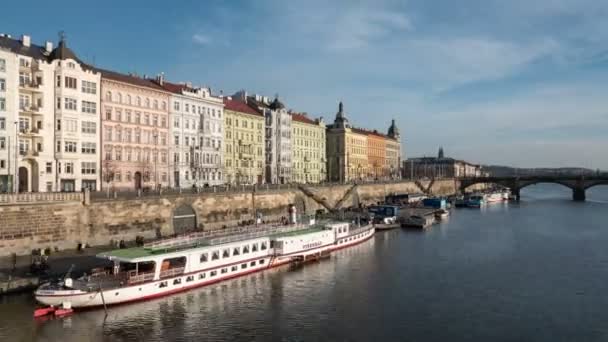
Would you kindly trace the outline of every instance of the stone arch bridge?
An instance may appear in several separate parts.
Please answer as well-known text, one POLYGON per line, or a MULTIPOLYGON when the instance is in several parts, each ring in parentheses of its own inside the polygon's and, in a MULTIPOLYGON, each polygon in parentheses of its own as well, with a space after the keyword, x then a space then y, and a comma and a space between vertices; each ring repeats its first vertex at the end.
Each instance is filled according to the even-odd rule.
POLYGON ((512 193, 518 201, 520 197, 520 190, 528 186, 540 183, 549 183, 560 184, 569 188, 572 190, 572 198, 576 201, 584 201, 586 197, 586 190, 591 187, 598 185, 608 185, 608 176, 515 176, 513 177, 490 177, 468 178, 459 180, 458 188, 462 193, 470 186, 477 184, 495 184, 510 188, 512 193))

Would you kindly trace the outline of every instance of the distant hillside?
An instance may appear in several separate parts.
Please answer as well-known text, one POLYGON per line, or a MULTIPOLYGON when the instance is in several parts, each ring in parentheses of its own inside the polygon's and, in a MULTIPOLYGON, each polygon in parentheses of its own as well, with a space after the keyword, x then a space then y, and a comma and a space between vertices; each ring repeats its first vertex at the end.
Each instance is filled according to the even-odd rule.
POLYGON ((589 176, 598 174, 598 170, 593 170, 585 168, 566 167, 560 168, 517 168, 505 166, 491 165, 483 166, 483 170, 489 172, 491 176, 503 177, 504 176, 515 176, 538 175, 552 176, 559 175, 567 175, 574 176, 585 175, 589 176))

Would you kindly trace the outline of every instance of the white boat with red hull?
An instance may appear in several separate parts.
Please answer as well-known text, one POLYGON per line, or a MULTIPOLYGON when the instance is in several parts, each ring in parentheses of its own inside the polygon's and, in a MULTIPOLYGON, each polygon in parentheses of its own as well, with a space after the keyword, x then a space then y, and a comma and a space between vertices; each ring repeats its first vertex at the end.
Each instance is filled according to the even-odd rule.
POLYGON ((35 293, 36 300, 42 304, 55 306, 66 305, 76 309, 133 302, 164 296, 289 263, 306 261, 326 256, 333 251, 360 243, 373 237, 375 229, 371 224, 361 225, 353 223, 334 221, 316 223, 312 220, 307 224, 294 224, 281 226, 256 228, 253 232, 210 238, 202 238, 196 233, 176 238, 162 240, 139 247, 117 250, 99 254, 98 257, 113 261, 114 266, 109 269, 93 269, 90 274, 76 279, 66 278, 56 283, 47 283, 40 286, 35 293))

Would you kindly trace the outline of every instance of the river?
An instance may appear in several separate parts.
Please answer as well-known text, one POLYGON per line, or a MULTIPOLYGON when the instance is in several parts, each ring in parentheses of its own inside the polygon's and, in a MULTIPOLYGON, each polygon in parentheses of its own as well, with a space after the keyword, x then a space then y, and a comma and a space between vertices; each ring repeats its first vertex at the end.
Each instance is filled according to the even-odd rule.
POLYGON ((7 341, 302 341, 608 341, 608 186, 601 186, 587 191, 588 202, 578 203, 570 201, 571 191, 556 185, 537 185, 523 190, 521 203, 494 204, 480 210, 456 209, 447 221, 425 232, 398 230, 378 233, 373 239, 358 246, 338 252, 328 260, 295 269, 285 267, 260 273, 148 302, 110 308, 106 319, 103 310, 80 312, 70 317, 37 323, 32 318, 34 302, 30 294, 0 298, 0 341, 7 341))

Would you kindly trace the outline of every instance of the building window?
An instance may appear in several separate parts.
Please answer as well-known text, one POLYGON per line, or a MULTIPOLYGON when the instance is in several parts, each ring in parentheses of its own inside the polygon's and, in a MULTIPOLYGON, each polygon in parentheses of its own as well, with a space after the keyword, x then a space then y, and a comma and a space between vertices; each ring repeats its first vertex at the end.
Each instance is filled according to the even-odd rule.
POLYGON ((82 111, 83 113, 96 114, 96 102, 82 101, 82 111))
POLYGON ((6 99, 4 98, 0 98, 0 111, 6 111, 6 99))
POLYGON ((46 173, 51 174, 52 174, 52 164, 51 162, 47 162, 46 165, 46 173))
POLYGON ((74 163, 72 162, 66 162, 64 165, 65 169, 64 169, 66 174, 73 174, 74 170, 74 163))
POLYGON ((91 134, 96 134, 96 123, 94 122, 83 121, 82 123, 82 127, 81 129, 82 133, 91 134))
POLYGON ((64 103, 64 108, 67 110, 77 110, 77 100, 75 99, 69 98, 65 98, 64 103))
POLYGON ((73 89, 77 89, 77 82, 76 78, 66 76, 65 79, 64 87, 67 88, 73 89))
POLYGON ((5 90, 6 92, 6 80, 2 78, 0 78, 0 91, 4 92, 5 90))
POLYGON ((92 94, 96 94, 96 83, 87 81, 82 81, 82 91, 83 93, 92 94))
POLYGON ((92 142, 83 142, 81 146, 81 150, 83 154, 95 154, 96 152, 96 143, 92 142))
POLYGON ((0 70, 1 72, 5 72, 6 70, 6 63, 5 59, 0 59, 0 70))
POLYGON ((4 137, 0 137, 0 150, 4 150, 6 147, 6 138, 4 137))
POLYGON ((86 175, 92 175, 96 174, 96 163, 94 162, 82 162, 81 165, 81 174, 86 175))
POLYGON ((77 143, 72 141, 65 141, 64 144, 64 151, 67 152, 72 153, 76 153, 77 151, 77 143))

